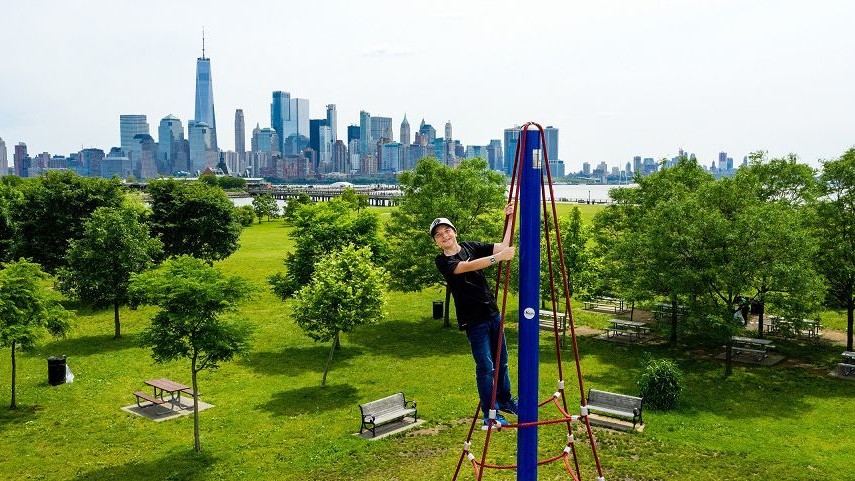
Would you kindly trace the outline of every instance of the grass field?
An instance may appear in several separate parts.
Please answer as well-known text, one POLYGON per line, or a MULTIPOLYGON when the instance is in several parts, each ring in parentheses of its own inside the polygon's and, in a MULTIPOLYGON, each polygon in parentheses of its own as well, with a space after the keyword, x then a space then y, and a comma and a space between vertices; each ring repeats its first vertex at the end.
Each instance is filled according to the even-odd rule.
MULTIPOLYGON (((200 413, 202 454, 193 453, 191 416, 157 424, 119 409, 134 402, 132 392, 143 388, 143 379, 165 377, 186 383, 191 379, 187 362, 156 365, 136 340, 154 310, 121 310, 124 338, 112 340, 112 311, 80 312, 69 338, 61 340, 44 339, 35 353, 18 355, 18 411, 0 408, 0 422, 5 448, 0 453, 0 480, 221 480, 225 479, 352 480, 435 480, 451 478, 476 400, 472 362, 465 335, 430 318, 432 301, 444 297, 437 289, 414 294, 391 293, 386 322, 344 335, 325 388, 319 386, 329 346, 312 343, 290 320, 289 307, 271 295, 264 279, 282 268, 282 258, 291 245, 282 222, 264 223, 245 229, 238 252, 218 266, 258 284, 258 295, 239 312, 257 327, 250 355, 200 376, 200 393, 214 407, 200 413), (351 435, 359 429, 359 404, 401 390, 418 402, 420 416, 428 420, 421 431, 372 442, 351 435), (76 377, 74 384, 48 386, 45 356, 65 354, 76 377)), ((583 336, 579 343, 586 386, 634 394, 644 352, 675 359, 686 374, 684 398, 676 412, 645 411, 645 432, 625 435, 596 428, 601 460, 608 480, 758 480, 853 480, 855 443, 855 384, 826 376, 841 349, 820 344, 776 342, 780 351, 803 362, 771 367, 735 367, 733 375, 725 379, 723 365, 702 351, 678 347, 620 346, 583 336)), ((541 342, 540 391, 545 398, 556 389, 557 373, 553 346, 545 336, 541 342)), ((490 450, 492 462, 514 462, 514 432, 494 434, 490 450)), ((563 427, 540 429, 541 455, 556 454, 564 445, 563 427)), ((0 350, 0 406, 9 406, 10 350, 0 350)), ((577 431, 584 479, 595 479, 587 440, 577 431)), ((508 324, 512 379, 516 385, 516 325, 508 324)), ((601 325, 607 316, 577 311, 576 319, 579 324, 601 325)), ((571 479, 554 465, 541 468, 539 479, 571 479)), ((516 479, 511 472, 486 472, 484 480, 516 479)), ((475 479, 470 468, 460 479, 475 479)), ((567 386, 576 386, 574 376, 568 375, 567 386)), ((480 430, 473 445, 478 446, 483 438, 480 430)), ((575 371, 568 362, 565 373, 575 371)))

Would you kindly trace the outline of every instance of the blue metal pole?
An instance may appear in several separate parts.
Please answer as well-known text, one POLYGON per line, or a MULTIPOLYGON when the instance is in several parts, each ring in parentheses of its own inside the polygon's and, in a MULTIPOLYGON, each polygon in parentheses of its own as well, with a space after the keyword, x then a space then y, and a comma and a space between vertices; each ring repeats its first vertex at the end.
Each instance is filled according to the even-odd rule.
MULTIPOLYGON (((519 423, 534 422, 538 420, 539 334, 540 214, 541 149, 540 132, 535 129, 526 133, 524 154, 520 185, 520 232, 519 255, 520 277, 519 316, 519 369, 518 373, 519 399, 519 423)), ((517 481, 537 481, 537 455, 538 435, 537 426, 531 426, 518 429, 517 481)))

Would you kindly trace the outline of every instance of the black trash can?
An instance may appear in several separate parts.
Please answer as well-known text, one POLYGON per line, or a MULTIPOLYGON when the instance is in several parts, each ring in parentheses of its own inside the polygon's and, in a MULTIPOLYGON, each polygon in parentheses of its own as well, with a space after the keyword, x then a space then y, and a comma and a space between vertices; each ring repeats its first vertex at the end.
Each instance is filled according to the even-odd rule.
POLYGON ((52 356, 47 358, 48 368, 48 381, 50 385, 59 385, 65 383, 66 373, 66 356, 52 356))
POLYGON ((443 308, 444 302, 442 301, 433 301, 433 319, 441 319, 443 316, 443 308))

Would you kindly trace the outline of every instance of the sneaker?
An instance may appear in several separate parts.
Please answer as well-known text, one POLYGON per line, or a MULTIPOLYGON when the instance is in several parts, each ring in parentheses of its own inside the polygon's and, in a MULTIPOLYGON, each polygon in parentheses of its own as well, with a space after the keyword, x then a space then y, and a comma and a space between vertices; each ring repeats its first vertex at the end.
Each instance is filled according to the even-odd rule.
POLYGON ((519 407, 516 399, 512 397, 509 401, 502 403, 498 403, 498 409, 507 413, 515 415, 518 415, 519 407))
MULTIPOLYGON (((510 424, 509 423, 502 415, 497 413, 495 421, 500 425, 498 427, 506 426, 510 424)), ((491 427, 491 422, 489 418, 485 416, 484 421, 484 428, 487 429, 491 427)))

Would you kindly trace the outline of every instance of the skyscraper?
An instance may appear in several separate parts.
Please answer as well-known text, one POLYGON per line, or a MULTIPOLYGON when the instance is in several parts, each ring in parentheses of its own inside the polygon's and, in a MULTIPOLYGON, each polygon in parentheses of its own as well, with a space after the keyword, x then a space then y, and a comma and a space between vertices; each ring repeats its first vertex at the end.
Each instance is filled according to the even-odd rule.
POLYGON ((550 161, 559 160, 558 147, 559 142, 558 141, 559 136, 558 135, 559 130, 552 126, 548 126, 544 128, 544 134, 548 157, 550 161))
POLYGON ((511 176, 514 166, 515 159, 518 141, 520 133, 520 126, 516 126, 512 128, 508 128, 504 130, 504 171, 507 176, 511 176))
POLYGON ((374 150, 371 145, 372 141, 371 136, 371 114, 365 111, 360 111, 360 154, 365 155, 372 154, 374 150))
POLYGON ((335 104, 329 104, 326 106, 327 110, 327 124, 330 128, 331 138, 331 143, 334 144, 337 140, 337 113, 335 104))
POLYGON ((405 114, 402 122, 400 128, 400 137, 399 139, 401 144, 406 146, 410 144, 410 127, 405 114))
POLYGON ((7 153, 6 145, 2 138, 0 138, 0 176, 6 175, 8 170, 7 153))
POLYGON ((271 106, 271 125, 278 135, 280 144, 279 149, 284 155, 300 153, 285 148, 286 141, 289 145, 301 145, 308 142, 310 137, 309 104, 308 99, 291 98, 290 93, 282 91, 274 91, 271 106), (302 136, 306 138, 298 140, 290 137, 302 136))
POLYGON ((445 124, 445 138, 446 142, 451 142, 452 138, 452 126, 450 120, 445 124))
POLYGON ((16 145, 15 145, 13 158, 14 166, 14 174, 19 177, 29 177, 30 158, 27 151, 27 147, 24 142, 20 142, 16 145))
POLYGON ((501 140, 497 139, 492 139, 486 149, 489 168, 496 171, 503 172, 503 157, 501 140))
POLYGON ((245 147, 245 123, 244 114, 242 109, 237 109, 235 112, 235 151, 238 156, 238 163, 241 169, 243 168, 245 157, 246 148, 245 147))
POLYGON ((217 163, 217 152, 212 148, 213 138, 213 130, 207 123, 191 121, 189 124, 189 147, 190 167, 192 175, 198 175, 207 167, 215 167, 217 163))
POLYGON ((309 132, 309 145, 315 152, 319 152, 321 148, 320 143, 320 128, 323 126, 329 126, 328 121, 329 120, 325 119, 310 119, 309 124, 310 125, 309 132))
POLYGON ((378 117, 372 116, 370 120, 371 132, 371 141, 374 142, 384 139, 388 142, 393 140, 392 125, 392 121, 391 117, 378 117))
POLYGON ((195 115, 194 119, 197 123, 205 123, 208 127, 210 138, 210 149, 216 152, 218 148, 216 132, 216 125, 212 84, 210 59, 205 57, 204 34, 203 30, 202 49, 202 57, 197 59, 196 72, 195 115))
POLYGON ((279 150, 282 151, 282 143, 287 136, 284 131, 285 126, 285 122, 290 121, 290 93, 282 91, 275 91, 272 93, 271 112, 271 126, 276 132, 280 140, 279 150))
POLYGON ((123 151, 126 155, 132 150, 134 142, 134 137, 139 134, 149 134, 149 126, 147 122, 146 115, 127 114, 125 115, 120 115, 120 144, 123 151))
POLYGON ((184 132, 181 120, 172 115, 168 115, 160 121, 158 129, 157 159, 158 163, 157 172, 163 174, 170 174, 176 170, 181 170, 175 168, 179 154, 182 150, 184 138, 184 132))

